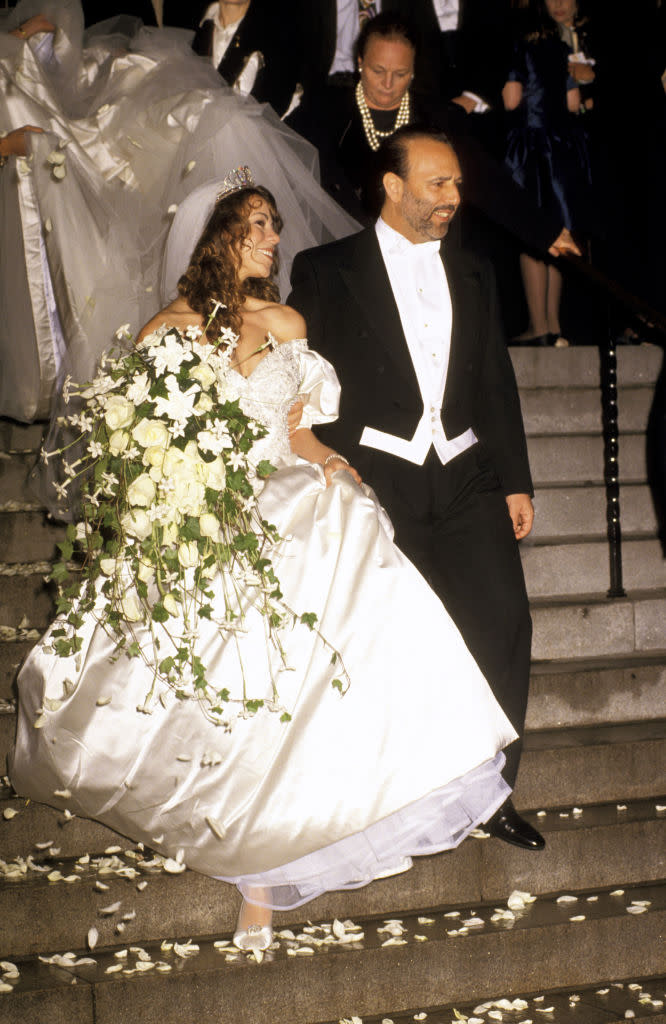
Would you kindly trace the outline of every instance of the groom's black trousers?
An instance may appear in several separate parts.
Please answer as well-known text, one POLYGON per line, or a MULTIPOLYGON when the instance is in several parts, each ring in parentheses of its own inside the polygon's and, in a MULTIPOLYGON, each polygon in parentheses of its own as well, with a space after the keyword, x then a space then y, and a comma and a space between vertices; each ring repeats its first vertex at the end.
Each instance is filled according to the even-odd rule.
MULTIPOLYGON (((479 443, 443 466, 432 448, 422 467, 379 451, 363 450, 362 471, 387 510, 395 528, 395 542, 430 583, 458 627, 468 647, 488 681, 498 701, 517 732, 522 737, 529 684, 531 640, 531 620, 518 546, 499 481, 479 443)), ((514 786, 522 746, 520 739, 506 749, 507 764, 503 774, 510 786, 514 786)), ((442 669, 446 673, 446 648, 442 649, 442 669)))

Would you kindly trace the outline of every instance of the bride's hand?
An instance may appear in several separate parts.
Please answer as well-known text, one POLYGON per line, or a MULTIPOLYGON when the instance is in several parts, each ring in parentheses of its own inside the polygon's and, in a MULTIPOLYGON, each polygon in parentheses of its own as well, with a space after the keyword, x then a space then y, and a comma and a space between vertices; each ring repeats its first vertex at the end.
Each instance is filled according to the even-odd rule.
POLYGON ((295 400, 289 410, 287 416, 287 425, 289 437, 293 434, 299 426, 301 420, 304 407, 303 402, 299 400, 295 400))
POLYGON ((355 468, 350 465, 342 458, 337 457, 329 460, 323 468, 326 480, 326 486, 328 487, 332 481, 333 474, 341 469, 347 471, 359 486, 362 482, 362 478, 355 468))

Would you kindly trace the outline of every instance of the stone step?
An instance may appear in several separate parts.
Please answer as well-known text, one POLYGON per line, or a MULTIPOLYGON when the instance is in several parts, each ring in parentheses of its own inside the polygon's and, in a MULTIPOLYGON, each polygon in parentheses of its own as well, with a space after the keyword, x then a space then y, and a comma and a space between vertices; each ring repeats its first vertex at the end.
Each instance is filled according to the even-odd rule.
POLYGON ((654 660, 648 656, 644 659, 627 658, 605 659, 600 663, 593 661, 564 663, 552 665, 533 665, 526 721, 527 731, 605 724, 616 724, 649 720, 654 717, 655 711, 666 707, 666 659, 654 660))
MULTIPOLYGON (((508 993, 604 983, 606 978, 654 975, 664 967, 660 941, 666 922, 666 885, 624 887, 623 895, 579 890, 575 903, 559 903, 557 891, 543 896, 517 914, 508 929, 505 921, 492 921, 499 900, 466 907, 458 918, 446 917, 446 905, 425 916, 401 914, 401 936, 387 936, 383 916, 362 922, 363 938, 356 942, 324 942, 332 923, 295 937, 279 935, 260 966, 250 957, 226 954, 214 945, 216 933, 199 939, 191 956, 179 957, 175 949, 164 949, 160 943, 140 943, 151 961, 172 967, 167 974, 136 970, 139 949, 128 950, 126 958, 113 955, 120 949, 96 947, 93 964, 53 971, 37 960, 15 960, 19 975, 12 992, 0 1002, 0 1024, 36 1024, 44 1019, 76 1020, 78 1024, 135 1024, 136 1020, 174 1024, 193 1019, 227 1024, 249 1019, 254 1024, 302 1024, 354 1014, 364 1017, 390 1005, 398 1013, 420 1004, 455 1004, 508 993), (641 914, 628 913, 627 907, 650 903, 641 914), (108 974, 119 962, 128 968, 108 974), (481 922, 461 927, 461 920, 481 922)), ((172 939, 192 937, 191 930, 170 934, 165 926, 161 934, 172 939)))
MULTIPOLYGON (((596 346, 573 346, 567 349, 525 348, 513 347, 509 348, 519 388, 551 387, 570 388, 599 388, 599 355, 596 346)), ((647 344, 639 346, 617 346, 618 378, 620 386, 652 386, 657 379, 663 360, 663 350, 658 346, 647 344)))
POLYGON ((515 793, 516 805, 525 808, 539 808, 611 801, 625 802, 629 799, 649 799, 652 795, 666 790, 666 722, 658 719, 643 722, 538 731, 526 734, 515 793))
POLYGON ((64 538, 66 527, 47 519, 43 512, 35 511, 0 511, 0 550, 3 563, 25 563, 52 559, 56 553, 56 544, 64 538))
MULTIPOLYGON (((525 544, 520 547, 527 588, 530 599, 560 596, 572 596, 586 592, 603 592, 609 586, 609 549, 606 539, 601 539, 580 543, 525 544)), ((625 540, 622 545, 623 579, 626 588, 632 590, 658 590, 666 587, 666 564, 659 541, 655 540, 625 540)), ((664 640, 666 644, 666 622, 664 640)))
POLYGON ((602 595, 579 596, 574 599, 547 600, 535 599, 531 602, 533 626, 532 659, 536 662, 552 662, 561 659, 567 660, 650 654, 657 656, 666 650, 666 592, 644 592, 636 591, 621 599, 607 599, 602 595))
POLYGON ((30 573, 26 572, 19 575, 5 575, 0 573, 0 624, 4 626, 16 627, 29 624, 31 628, 44 629, 50 622, 54 616, 53 588, 45 583, 45 573, 30 573))
MULTIPOLYGON (((533 436, 528 438, 528 453, 535 489, 555 486, 562 487, 603 483, 603 444, 601 436, 571 435, 565 444, 559 437, 545 436, 533 436)), ((620 438, 618 463, 621 482, 625 484, 644 484, 647 478, 644 435, 630 435, 620 438)))
POLYGON ((24 640, 10 640, 0 641, 0 700, 7 700, 15 696, 15 690, 14 683, 18 669, 22 662, 34 645, 34 640, 22 639, 24 640))
MULTIPOLYGON (((528 435, 553 435, 564 437, 573 434, 600 434, 602 429, 600 395, 599 388, 537 388, 521 389, 520 396, 525 430, 528 435)), ((645 387, 619 388, 618 400, 619 424, 621 434, 645 432, 652 399, 652 389, 645 387)))
POLYGON ((29 484, 29 477, 35 464, 36 457, 34 452, 24 452, 7 454, 0 451, 0 506, 4 507, 9 503, 23 504, 28 503, 33 506, 38 506, 38 500, 31 492, 29 484))
MULTIPOLYGON (((536 515, 529 542, 540 543, 572 539, 587 539, 606 537, 606 495, 604 486, 600 483, 567 488, 542 486, 536 490, 534 501, 536 515)), ((621 487, 620 504, 622 533, 624 538, 653 537, 657 536, 657 523, 654 508, 649 489, 646 485, 626 484, 621 487)))
MULTIPOLYGON (((141 853, 130 841, 93 822, 75 818, 64 824, 63 814, 48 807, 8 796, 0 800, 0 813, 11 807, 19 813, 10 820, 0 819, 3 859, 7 862, 31 856, 38 866, 60 871, 62 876, 79 875, 78 883, 52 882, 29 865, 20 881, 0 881, 0 912, 3 918, 4 949, 21 956, 47 949, 80 948, 91 925, 97 926, 103 943, 112 943, 120 915, 104 917, 98 911, 121 900, 122 914, 136 910, 136 918, 125 928, 124 941, 152 941, 168 933, 206 934, 232 930, 240 901, 235 888, 193 872, 170 876, 153 863, 153 853, 141 853), (50 857, 35 844, 50 842, 55 853, 50 857), (91 857, 87 865, 77 864, 78 857, 91 857), (149 881, 143 891, 136 888, 139 880, 149 881), (68 913, 58 913, 63 900, 68 913), (110 887, 100 892, 98 882, 110 887)), ((416 911, 425 906, 505 900, 514 887, 537 895, 557 889, 616 887, 618 879, 625 885, 661 879, 664 875, 666 814, 656 808, 666 805, 664 798, 625 802, 625 811, 611 804, 549 810, 539 815, 525 812, 546 838, 546 849, 535 855, 490 838, 470 838, 459 849, 443 855, 415 858, 411 871, 356 890, 326 894, 307 906, 308 918, 388 916, 416 911)), ((281 923, 290 924, 303 920, 302 908, 279 915, 281 923)))
POLYGON ((39 422, 31 424, 23 424, 11 420, 0 418, 0 452, 31 452, 38 453, 41 448, 44 434, 47 424, 39 422))
MULTIPOLYGON (((474 1019, 490 1024, 498 1020, 511 1021, 523 1021, 533 1015, 552 1024, 572 1024, 575 1020, 583 1024, 607 1024, 611 1021, 631 1019, 637 1023, 666 1024, 666 975, 653 977, 614 979, 606 978, 601 985, 577 986, 576 992, 572 992, 570 986, 560 989, 514 993, 481 1001, 479 997, 468 1004, 433 1007, 420 1004, 411 1008, 404 1014, 386 1010, 379 1015, 363 1018, 364 1024, 389 1020, 393 1024, 411 1024, 415 1021, 427 1019, 428 1024, 457 1024, 458 1020, 474 1019)), ((341 1024, 337 1019, 326 1024, 341 1024)))

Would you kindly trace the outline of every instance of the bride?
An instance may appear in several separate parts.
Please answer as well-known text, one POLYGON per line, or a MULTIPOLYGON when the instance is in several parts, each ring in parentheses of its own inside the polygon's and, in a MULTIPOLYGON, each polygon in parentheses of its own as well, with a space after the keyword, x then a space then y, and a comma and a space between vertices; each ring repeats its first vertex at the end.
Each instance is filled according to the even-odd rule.
POLYGON ((289 223, 282 243, 283 267, 281 284, 287 288, 290 259, 303 248, 349 234, 357 225, 319 188, 317 151, 282 123, 270 107, 233 92, 210 64, 191 52, 189 33, 178 29, 144 28, 138 19, 118 17, 84 32, 80 0, 22 0, 0 23, 0 134, 29 126, 41 130, 26 137, 27 155, 10 155, 0 173, 0 306, 4 312, 0 329, 0 414, 26 421, 47 417, 66 373, 79 380, 90 379, 117 326, 127 321, 135 333, 151 314, 161 293, 163 247, 175 212, 189 193, 208 181, 222 179, 229 167, 249 162, 278 198, 289 223))
MULTIPOLYGON (((258 496, 260 517, 276 526, 280 538, 270 554, 287 605, 316 613, 321 632, 343 657, 349 687, 343 696, 331 686, 331 660, 314 633, 294 627, 283 640, 289 670, 280 676, 280 700, 292 717, 288 723, 263 708, 251 717, 240 715, 226 731, 204 717, 196 701, 176 700, 171 690, 156 702, 151 715, 137 713, 151 672, 140 658, 109 660, 116 645, 94 613, 84 617, 80 658, 55 655, 51 629, 29 656, 19 676, 19 724, 10 777, 19 794, 88 816, 205 874, 236 884, 244 898, 234 942, 241 948, 263 950, 272 943, 271 910, 298 906, 328 890, 355 887, 411 866, 410 857, 453 848, 502 804, 509 789, 501 778, 502 748, 516 736, 443 606, 414 567, 393 544, 391 526, 375 496, 341 454, 321 444, 310 427, 336 419, 340 389, 332 366, 306 346, 304 321, 296 311, 280 304, 274 280, 281 222, 271 193, 248 184, 223 190, 178 286, 178 296, 143 328, 141 339, 158 338, 165 325, 182 333, 202 328, 201 341, 216 341, 230 327, 239 337, 227 375, 245 413, 269 428, 249 458, 268 458, 276 468, 258 496), (286 413, 298 395, 305 406, 300 426, 289 438, 286 413)), ((260 616, 229 641, 210 620, 201 619, 198 639, 209 675, 232 690, 238 687, 238 651, 252 684, 270 697, 271 651, 260 616)), ((218 608, 226 600, 218 577, 212 583, 218 608)), ((150 643, 149 627, 136 627, 140 646, 150 643)))

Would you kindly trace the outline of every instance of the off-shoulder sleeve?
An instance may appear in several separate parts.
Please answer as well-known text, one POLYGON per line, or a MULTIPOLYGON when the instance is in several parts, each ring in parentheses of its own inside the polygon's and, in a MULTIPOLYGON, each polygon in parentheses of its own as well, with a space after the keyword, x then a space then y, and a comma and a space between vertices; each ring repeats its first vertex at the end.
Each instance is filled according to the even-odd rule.
POLYGON ((305 339, 295 343, 298 355, 300 376, 299 397, 305 404, 300 424, 301 428, 309 428, 316 424, 332 422, 338 417, 340 390, 340 384, 333 366, 319 354, 309 348, 305 339))

